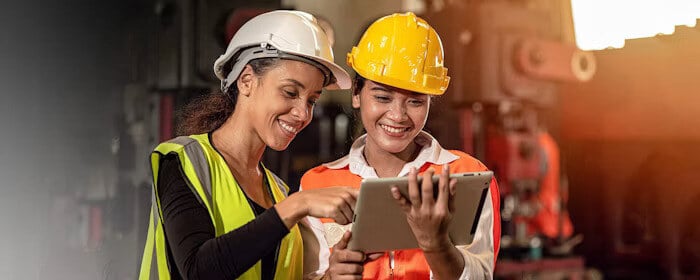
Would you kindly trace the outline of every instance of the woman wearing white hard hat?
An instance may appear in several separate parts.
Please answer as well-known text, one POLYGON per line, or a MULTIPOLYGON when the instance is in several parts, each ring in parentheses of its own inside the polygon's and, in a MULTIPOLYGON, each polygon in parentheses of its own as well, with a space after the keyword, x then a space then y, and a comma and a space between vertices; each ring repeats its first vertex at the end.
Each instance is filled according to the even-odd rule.
POLYGON ((214 64, 214 71, 221 81, 221 92, 208 95, 189 105, 185 110, 182 131, 186 135, 161 143, 151 155, 154 191, 151 219, 139 279, 299 279, 303 277, 304 260, 319 256, 304 256, 299 222, 305 222, 305 216, 328 217, 346 223, 350 223, 357 191, 342 187, 294 194, 287 197, 288 189, 285 183, 260 163, 265 147, 283 151, 301 129, 309 125, 314 105, 324 87, 335 84, 341 88, 350 88, 349 75, 334 63, 329 40, 310 14, 294 11, 272 11, 258 16, 245 23, 233 37, 226 51, 214 64))

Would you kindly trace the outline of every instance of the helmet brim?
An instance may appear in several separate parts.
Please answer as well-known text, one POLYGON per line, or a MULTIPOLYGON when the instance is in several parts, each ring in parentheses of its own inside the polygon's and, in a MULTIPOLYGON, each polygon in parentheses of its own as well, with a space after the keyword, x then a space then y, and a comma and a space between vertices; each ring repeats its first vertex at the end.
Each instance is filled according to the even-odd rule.
POLYGON ((352 85, 352 82, 349 74, 341 67, 333 62, 324 59, 319 57, 315 57, 309 56, 299 53, 293 52, 289 52, 289 53, 307 58, 315 61, 327 67, 332 73, 336 80, 335 84, 341 89, 350 89, 352 85))

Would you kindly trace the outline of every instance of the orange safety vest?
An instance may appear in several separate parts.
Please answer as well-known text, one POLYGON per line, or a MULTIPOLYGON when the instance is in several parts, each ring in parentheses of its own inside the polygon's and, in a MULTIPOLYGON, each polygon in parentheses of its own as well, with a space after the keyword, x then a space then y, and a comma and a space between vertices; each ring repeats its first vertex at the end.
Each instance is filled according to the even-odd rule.
MULTIPOLYGON (((363 279, 430 279, 430 269, 421 249, 412 249, 394 251, 394 265, 392 270, 390 263, 390 257, 389 252, 385 252, 384 256, 364 264, 363 279)), ((362 178, 355 174, 351 173, 348 166, 338 169, 331 169, 322 165, 309 170, 302 178, 301 183, 303 190, 308 190, 334 186, 350 186, 354 188, 360 188, 362 178)), ((454 173, 484 171, 488 170, 482 163, 462 151, 449 151, 460 158, 449 163, 450 170, 454 173)), ((490 187, 493 209, 494 222, 493 226, 494 254, 494 264, 498 253, 500 237, 500 196, 496 180, 492 179, 490 187)), ((430 163, 426 163, 418 170, 421 174, 432 166, 436 174, 440 174, 443 166, 430 163)), ((335 222, 331 219, 321 218, 322 223, 335 222)))

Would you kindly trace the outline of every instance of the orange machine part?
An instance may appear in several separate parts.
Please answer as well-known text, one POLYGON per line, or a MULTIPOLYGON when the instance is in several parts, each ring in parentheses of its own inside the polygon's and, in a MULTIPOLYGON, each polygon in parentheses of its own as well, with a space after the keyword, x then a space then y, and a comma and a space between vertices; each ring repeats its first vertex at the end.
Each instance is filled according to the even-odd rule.
POLYGON ((540 132, 538 136, 538 140, 540 147, 543 151, 543 156, 547 167, 542 177, 538 194, 537 199, 541 207, 530 223, 531 231, 540 232, 550 238, 555 238, 559 237, 561 222, 561 236, 568 239, 573 233, 573 226, 568 212, 560 206, 568 200, 568 193, 561 191, 560 184, 560 158, 558 146, 552 137, 546 132, 540 132))

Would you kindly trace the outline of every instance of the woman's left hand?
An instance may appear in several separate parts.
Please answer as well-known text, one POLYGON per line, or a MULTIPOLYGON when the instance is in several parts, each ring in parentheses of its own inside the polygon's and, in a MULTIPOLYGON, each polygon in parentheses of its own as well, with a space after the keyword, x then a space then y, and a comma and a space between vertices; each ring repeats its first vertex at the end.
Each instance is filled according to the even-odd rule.
POLYGON ((418 183, 418 173, 415 168, 411 168, 408 175, 408 198, 402 195, 396 186, 391 187, 392 195, 407 216, 408 223, 411 228, 420 248, 425 252, 434 252, 448 250, 453 246, 448 234, 448 227, 451 220, 454 209, 453 202, 456 180, 450 180, 449 175, 449 166, 445 164, 439 178, 438 186, 433 186, 432 178, 435 171, 432 167, 422 174, 422 181, 420 185, 418 183), (434 197, 434 187, 438 187, 438 193, 437 198, 434 197))

